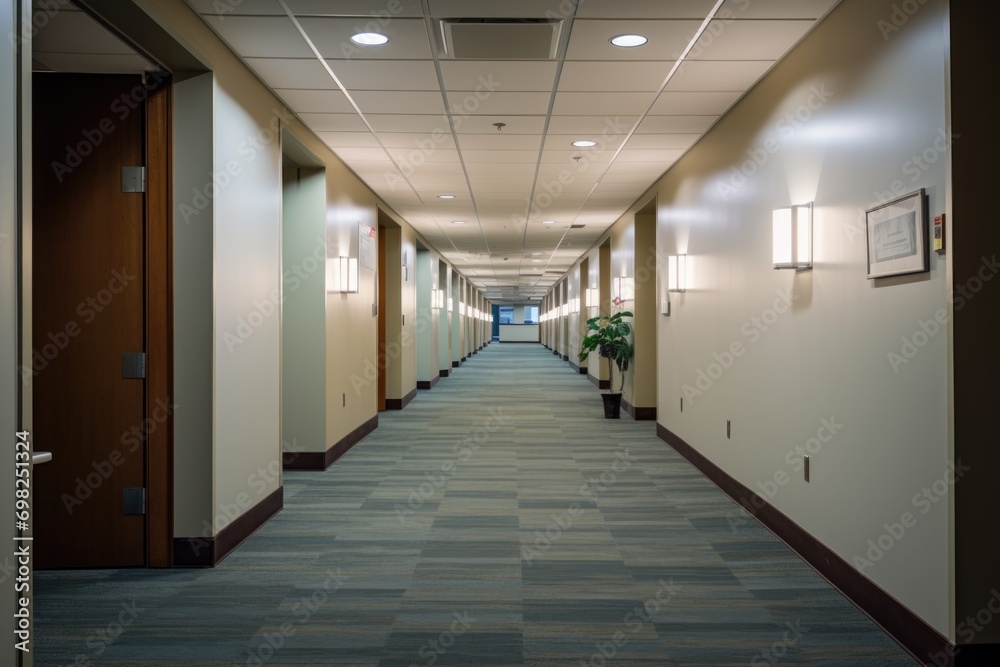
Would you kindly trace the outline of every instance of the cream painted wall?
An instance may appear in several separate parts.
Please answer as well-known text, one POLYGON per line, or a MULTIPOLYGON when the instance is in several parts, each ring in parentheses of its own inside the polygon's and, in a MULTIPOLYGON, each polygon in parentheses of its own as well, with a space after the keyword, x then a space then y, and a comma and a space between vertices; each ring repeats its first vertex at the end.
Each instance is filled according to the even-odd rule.
POLYGON ((451 317, 452 333, 452 360, 453 364, 460 363, 464 356, 464 338, 462 318, 460 311, 460 303, 462 300, 462 288, 463 284, 462 277, 457 272, 453 271, 451 281, 452 289, 451 293, 452 309, 451 317))
POLYGON ((416 321, 417 317, 416 304, 416 282, 413 265, 416 254, 416 233, 412 228, 404 224, 401 228, 401 247, 407 258, 407 269, 403 271, 401 311, 403 319, 402 334, 401 340, 403 351, 401 362, 402 397, 416 389, 417 376, 416 321))
POLYGON ((172 91, 174 107, 173 158, 176 167, 173 176, 174 222, 173 226, 174 368, 173 390, 174 416, 174 467, 183 474, 174 474, 174 531, 176 536, 209 537, 218 532, 213 528, 214 444, 212 430, 214 345, 213 313, 214 249, 214 208, 206 205, 199 209, 191 206, 195 192, 204 186, 206 175, 212 173, 214 162, 212 127, 214 91, 211 72, 175 83, 172 91), (181 209, 182 204, 192 208, 181 209))
POLYGON ((888 41, 877 28, 879 20, 893 13, 890 1, 846 0, 658 183, 660 252, 687 252, 694 284, 673 302, 673 314, 661 324, 659 420, 717 465, 758 493, 944 634, 954 635, 949 623, 949 494, 920 502, 918 493, 944 477, 949 460, 947 331, 937 330, 910 361, 893 369, 888 354, 901 352, 904 338, 923 340, 920 326, 948 305, 945 258, 931 253, 929 273, 874 282, 867 279, 863 212, 896 184, 898 192, 927 188, 930 217, 945 210, 945 44, 945 2, 930 0, 888 41), (815 200, 815 269, 799 273, 771 269, 770 211, 778 207, 815 200), (811 483, 803 482, 797 449, 813 446, 811 483), (900 539, 882 537, 907 512, 916 522, 900 539), (882 555, 871 547, 880 540, 891 545, 882 555), (927 156, 927 169, 918 168, 913 156, 927 156), (726 419, 733 421, 733 439, 726 439, 726 419), (678 401, 686 393, 684 413, 678 401))
POLYGON ((450 371, 452 364, 452 339, 453 335, 451 323, 451 317, 447 305, 447 297, 451 280, 452 270, 450 265, 443 261, 438 262, 438 286, 445 294, 445 306, 436 311, 438 322, 438 371, 450 371))
POLYGON ((580 334, 581 312, 572 312, 573 299, 581 299, 580 290, 580 281, 581 267, 579 263, 567 274, 567 299, 571 305, 570 312, 566 320, 566 349, 565 353, 569 358, 570 363, 579 366, 580 362, 578 358, 581 340, 580 334))
POLYGON ((635 299, 632 305, 634 315, 633 322, 634 359, 629 371, 633 392, 630 402, 636 407, 653 408, 657 407, 657 329, 660 317, 657 300, 656 213, 642 213, 635 214, 634 241, 634 278, 635 299))
POLYGON ((417 250, 414 270, 416 283, 416 319, 415 323, 417 376, 417 382, 431 382, 434 378, 439 377, 438 358, 439 343, 438 338, 439 319, 436 315, 438 311, 432 310, 432 290, 436 288, 439 261, 436 254, 426 250, 417 250))
MULTIPOLYGON (((617 278, 625 286, 627 280, 635 282, 635 230, 634 213, 630 212, 612 228, 611 239, 610 274, 613 287, 617 278)), ((616 366, 613 368, 612 389, 617 392, 621 388, 624 401, 634 404, 634 374, 627 372, 623 380, 616 366)), ((611 314, 618 312, 635 312, 635 302, 631 295, 625 292, 625 287, 620 287, 617 293, 612 286, 612 298, 621 297, 621 304, 611 304, 611 314)))
POLYGON ((326 280, 326 177, 324 169, 304 168, 285 163, 282 170, 282 265, 283 283, 282 324, 282 447, 285 452, 325 452, 327 448, 325 411, 329 402, 326 389, 326 338, 327 285, 326 280))

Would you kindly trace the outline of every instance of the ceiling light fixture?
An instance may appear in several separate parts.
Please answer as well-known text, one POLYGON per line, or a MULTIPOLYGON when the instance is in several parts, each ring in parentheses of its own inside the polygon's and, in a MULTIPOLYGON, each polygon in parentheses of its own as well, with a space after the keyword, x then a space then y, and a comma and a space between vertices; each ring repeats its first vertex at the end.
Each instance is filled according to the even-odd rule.
POLYGON ((378 46, 386 44, 390 39, 384 34, 373 32, 361 32, 350 36, 351 41, 358 45, 365 46, 378 46))
POLYGON ((589 147, 597 146, 597 142, 590 140, 576 140, 578 141, 573 141, 571 145, 575 147, 582 147, 580 148, 589 147))
POLYGON ((553 220, 543 220, 542 223, 548 225, 555 224, 555 221, 553 220))
POLYGON ((455 195, 445 194, 441 194, 443 195, 438 195, 437 198, 442 199, 455 199, 456 197, 455 195))
POLYGON ((634 34, 624 34, 613 37, 609 40, 612 45, 622 48, 632 48, 641 46, 647 43, 648 39, 642 35, 634 34))
POLYGON ((462 225, 466 224, 466 220, 456 220, 451 222, 453 223, 451 224, 462 225))

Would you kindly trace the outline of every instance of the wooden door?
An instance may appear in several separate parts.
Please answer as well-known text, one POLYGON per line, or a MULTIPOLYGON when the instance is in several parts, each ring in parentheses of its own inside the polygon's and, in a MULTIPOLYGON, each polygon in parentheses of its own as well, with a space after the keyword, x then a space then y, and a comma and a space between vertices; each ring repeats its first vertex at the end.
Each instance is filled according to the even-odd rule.
POLYGON ((144 193, 123 191, 122 167, 143 166, 144 126, 140 76, 41 74, 33 78, 33 238, 32 249, 33 404, 35 447, 53 452, 53 461, 35 471, 35 544, 39 568, 144 566, 146 562, 145 516, 125 513, 125 490, 145 487, 145 435, 152 426, 144 421, 144 379, 124 379, 122 354, 144 352, 144 193))

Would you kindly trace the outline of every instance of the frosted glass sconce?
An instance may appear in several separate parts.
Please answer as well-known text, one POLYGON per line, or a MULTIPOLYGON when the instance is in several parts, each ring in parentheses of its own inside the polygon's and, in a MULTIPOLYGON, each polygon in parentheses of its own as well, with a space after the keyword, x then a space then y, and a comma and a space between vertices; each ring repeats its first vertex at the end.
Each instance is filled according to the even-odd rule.
POLYGON ((773 210, 773 268, 803 270, 812 268, 812 203, 773 210))

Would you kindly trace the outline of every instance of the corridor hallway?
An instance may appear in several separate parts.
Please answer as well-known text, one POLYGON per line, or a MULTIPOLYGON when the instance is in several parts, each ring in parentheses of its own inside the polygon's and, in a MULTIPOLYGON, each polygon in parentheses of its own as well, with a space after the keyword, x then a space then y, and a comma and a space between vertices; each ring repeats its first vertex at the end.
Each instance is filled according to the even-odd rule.
POLYGON ((37 573, 37 665, 349 665, 357 667, 655 665, 911 665, 915 662, 875 625, 655 435, 655 422, 605 421, 597 388, 541 346, 492 344, 402 411, 379 414, 379 428, 325 472, 288 472, 284 476, 285 509, 214 569, 62 571, 37 573))

